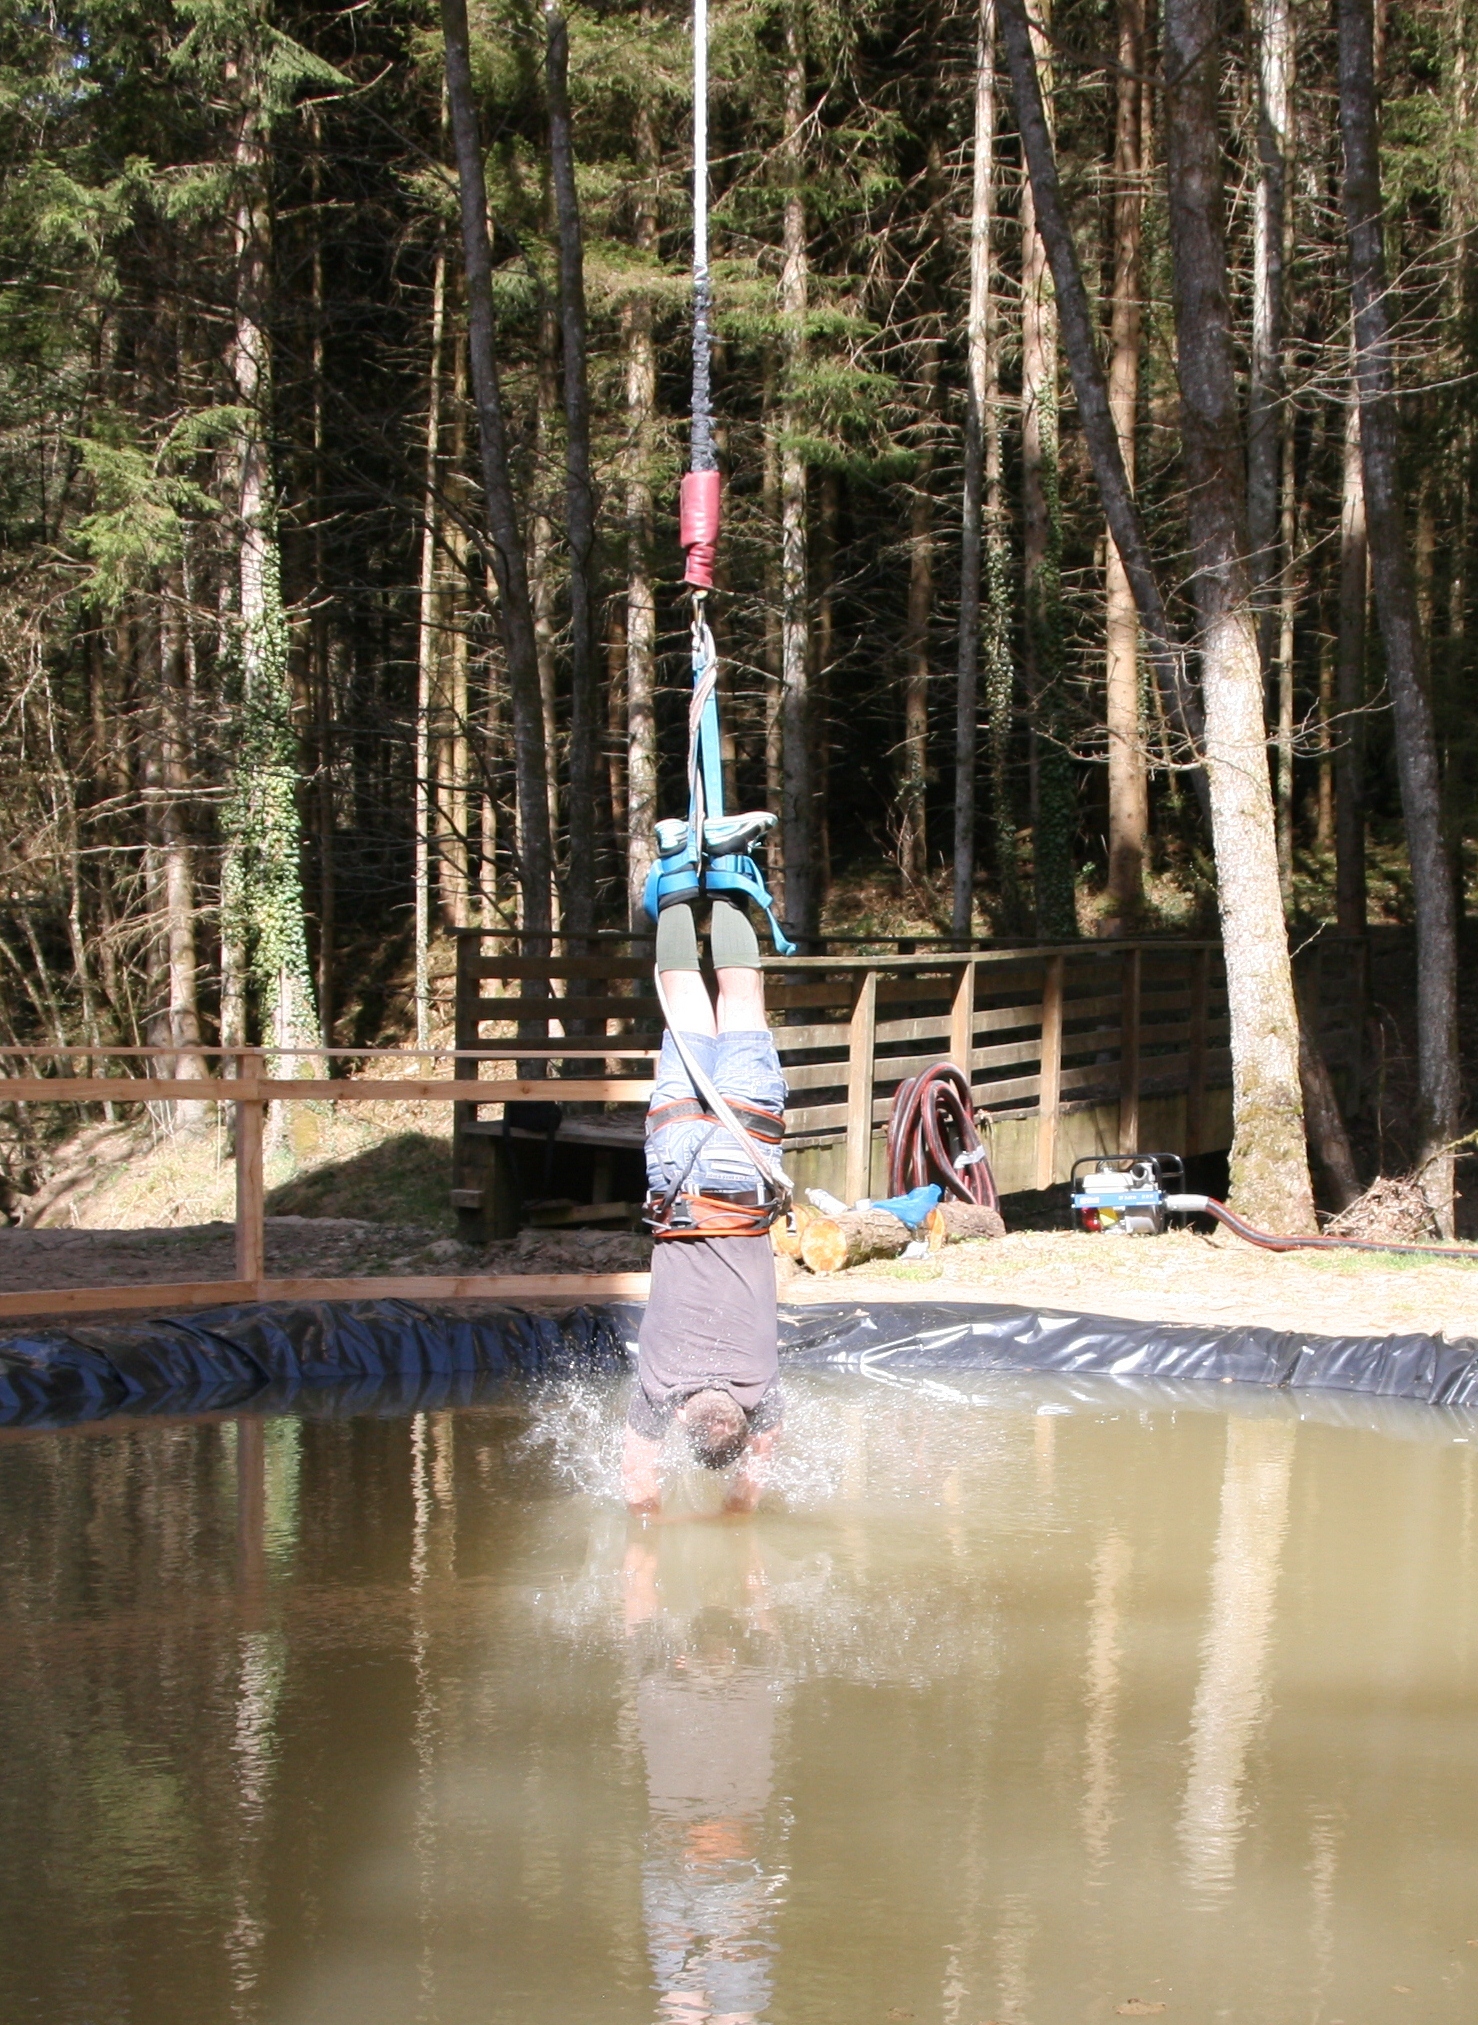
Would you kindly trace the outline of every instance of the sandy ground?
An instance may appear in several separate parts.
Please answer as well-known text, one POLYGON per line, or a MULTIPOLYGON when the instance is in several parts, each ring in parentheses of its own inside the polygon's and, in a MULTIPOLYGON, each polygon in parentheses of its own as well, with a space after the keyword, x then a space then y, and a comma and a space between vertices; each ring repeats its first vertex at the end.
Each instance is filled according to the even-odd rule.
POLYGON ((935 1260, 864 1267, 828 1280, 808 1279, 787 1286, 787 1299, 859 1298, 899 1299, 901 1294, 952 1302, 971 1299, 1169 1323, 1254 1325, 1326 1335, 1421 1332, 1478 1339, 1478 1246, 1470 1263, 1407 1259, 1391 1254, 1262 1252, 1232 1237, 1208 1238, 1180 1231, 1145 1240, 1064 1232, 1021 1232, 992 1243, 950 1246, 935 1260))
MULTIPOLYGON (((1257 1325, 1320 1334, 1383 1334, 1418 1331, 1478 1339, 1478 1247, 1472 1265, 1352 1253, 1272 1255, 1231 1240, 1176 1233, 1142 1240, 1024 1231, 994 1242, 953 1246, 927 1262, 891 1262, 821 1279, 796 1268, 784 1274, 782 1297, 789 1302, 978 1300, 1172 1323, 1257 1325)), ((430 1230, 330 1218, 281 1218, 267 1221, 267 1267, 270 1277, 332 1277, 419 1273, 627 1273, 645 1270, 650 1243, 638 1233, 525 1233, 516 1241, 472 1249, 430 1230)), ((218 1223, 169 1229, 0 1231, 0 1291, 226 1279, 233 1273, 232 1229, 218 1223)))
MULTIPOLYGON (((645 1271, 650 1247, 642 1236, 593 1230, 554 1235, 526 1231, 516 1240, 479 1247, 467 1247, 435 1230, 340 1218, 270 1217, 265 1220, 266 1270, 271 1278, 471 1273, 618 1272, 645 1271)), ((234 1230, 229 1223, 217 1222, 169 1228, 0 1230, 0 1293, 72 1288, 220 1280, 234 1277, 234 1230)))

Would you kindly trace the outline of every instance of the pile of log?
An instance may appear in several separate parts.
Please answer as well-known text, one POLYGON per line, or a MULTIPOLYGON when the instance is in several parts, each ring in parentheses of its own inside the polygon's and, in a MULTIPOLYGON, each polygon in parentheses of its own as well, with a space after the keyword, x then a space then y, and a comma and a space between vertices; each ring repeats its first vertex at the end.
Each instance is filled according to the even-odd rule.
POLYGON ((911 1230, 888 1210, 869 1208, 825 1214, 808 1205, 798 1204, 793 1211, 793 1226, 777 1225, 773 1233, 774 1248, 819 1274, 830 1274, 875 1259, 897 1257, 915 1240, 922 1240, 933 1253, 945 1244, 971 1238, 996 1238, 1004 1235, 1004 1222, 996 1210, 947 1200, 932 1210, 918 1230, 911 1230))

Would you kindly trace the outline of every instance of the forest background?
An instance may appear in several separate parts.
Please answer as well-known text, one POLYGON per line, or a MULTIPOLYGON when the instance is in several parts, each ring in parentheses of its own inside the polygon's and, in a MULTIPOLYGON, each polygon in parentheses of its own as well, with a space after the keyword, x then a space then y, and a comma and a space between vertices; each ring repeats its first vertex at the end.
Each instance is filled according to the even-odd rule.
MULTIPOLYGON (((656 816, 683 808, 688 641, 674 498, 687 453, 691 137, 688 13, 661 0, 605 5, 297 8, 269 0, 120 0, 52 13, 3 0, 0 16, 0 727, 0 1043, 159 1044, 188 1077, 210 1041, 304 1048, 433 1035, 436 939, 455 926, 636 926, 656 816)), ((1113 540, 1018 118, 994 7, 719 0, 712 17, 715 395, 727 514, 715 608, 733 805, 781 812, 770 877, 792 932, 917 930, 1026 939, 1215 928, 1219 888, 1191 674, 1168 678, 1113 540)), ((1408 688, 1426 712, 1432 774, 1418 793, 1366 537, 1366 475, 1352 367, 1349 188, 1336 15, 1296 0, 1197 9, 1194 0, 1062 0, 1032 12, 1032 59, 1121 459, 1176 640, 1208 639, 1205 446, 1187 426, 1186 262, 1172 198, 1194 185, 1187 78, 1202 92, 1236 410, 1219 423, 1241 519, 1278 882, 1264 928, 1278 942, 1422 915, 1408 826, 1427 821, 1459 912, 1478 770, 1470 689, 1474 463, 1474 28, 1466 2, 1365 11, 1382 121, 1378 306, 1390 319, 1397 527, 1421 639, 1408 688)), ((1412 1156, 1457 1131, 1455 975, 1423 1068, 1412 1156)), ((30 1185, 42 1128, 21 1121, 4 1151, 8 1187, 30 1185)))

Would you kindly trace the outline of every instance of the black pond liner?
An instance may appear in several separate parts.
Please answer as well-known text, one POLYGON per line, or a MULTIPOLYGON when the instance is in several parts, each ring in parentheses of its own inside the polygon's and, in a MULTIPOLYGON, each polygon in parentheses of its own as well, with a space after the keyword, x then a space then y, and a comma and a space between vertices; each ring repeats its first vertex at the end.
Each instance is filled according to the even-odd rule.
MULTIPOLYGON (((641 1308, 621 1303, 545 1314, 493 1303, 361 1300, 229 1306, 182 1315, 23 1327, 0 1333, 0 1425, 57 1426, 119 1415, 188 1414, 235 1409, 393 1412, 466 1403, 485 1393, 488 1380, 628 1371, 641 1308)), ((1196 1386, 1210 1383, 1365 1395, 1442 1407, 1478 1408, 1478 1343, 1426 1335, 1319 1337, 1252 1327, 1193 1328, 985 1304, 804 1305, 782 1310, 782 1358, 787 1365, 907 1381, 911 1374, 1043 1373, 1196 1386)))

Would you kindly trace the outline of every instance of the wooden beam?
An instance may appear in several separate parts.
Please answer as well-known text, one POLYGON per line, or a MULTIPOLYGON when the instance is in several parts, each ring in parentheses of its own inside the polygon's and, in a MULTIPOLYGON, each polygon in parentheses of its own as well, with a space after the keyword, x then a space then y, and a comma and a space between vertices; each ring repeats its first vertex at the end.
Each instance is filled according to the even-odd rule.
POLYGON ((848 1203, 864 1198, 870 1192, 877 974, 869 969, 858 980, 848 1027, 847 1084, 847 1119, 844 1193, 848 1203))
MULTIPOLYGON (((374 1102, 467 1102, 470 1079, 441 1078, 418 1080, 269 1079, 214 1082, 116 1077, 108 1078, 0 1078, 0 1102, 146 1102, 193 1099, 235 1104, 280 1101, 374 1102)), ((646 1102, 654 1088, 651 1078, 530 1078, 484 1079, 477 1082, 477 1101, 646 1102)))
POLYGON ((962 967, 951 1005, 949 1031, 949 1058, 963 1070, 968 1085, 971 1081, 974 1045, 974 1019, 977 971, 973 961, 962 967))
POLYGON ((1040 1075, 1036 1186, 1039 1190, 1051 1187, 1055 1176, 1056 1149, 1060 1104, 1063 1006, 1063 955, 1051 954, 1045 960, 1041 1012, 1040 1075))
POLYGON ((1118 1139, 1118 1152, 1124 1154, 1138 1151, 1141 1071, 1140 1064, 1140 1038, 1142 983, 1142 952, 1135 948, 1126 951, 1123 958, 1118 1139))
POLYGON ((649 1273, 566 1274, 542 1275, 387 1276, 382 1278, 239 1280, 52 1290, 0 1294, 0 1320, 147 1311, 163 1316, 182 1309, 239 1303, 311 1300, 493 1300, 519 1304, 537 1302, 644 1301, 649 1294, 649 1273))
POLYGON ((237 1101, 235 1116, 235 1260, 238 1280, 254 1283, 262 1278, 265 1268, 264 1235, 264 1175, 263 1152, 264 1106, 259 1102, 237 1101))

